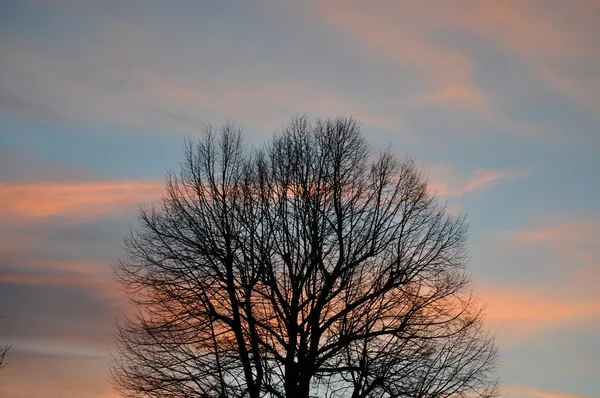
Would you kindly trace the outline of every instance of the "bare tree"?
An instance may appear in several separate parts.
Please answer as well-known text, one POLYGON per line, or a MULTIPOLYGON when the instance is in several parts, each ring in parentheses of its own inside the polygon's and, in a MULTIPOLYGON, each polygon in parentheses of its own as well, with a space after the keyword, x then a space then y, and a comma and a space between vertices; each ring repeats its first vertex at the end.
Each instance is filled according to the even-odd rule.
MULTIPOLYGON (((6 364, 4 361, 5 357, 11 346, 7 345, 3 347, 0 347, 0 369, 2 369, 6 364)), ((0 317, 0 321, 2 318, 3 317, 0 317)))
POLYGON ((127 318, 118 331, 119 350, 112 370, 116 387, 129 397, 432 397, 489 397, 496 394, 495 366, 497 351, 493 340, 482 328, 480 309, 472 298, 465 268, 466 219, 449 215, 428 190, 425 179, 412 159, 399 159, 388 152, 372 155, 355 121, 348 117, 310 122, 304 117, 295 119, 262 150, 248 150, 236 125, 225 125, 218 136, 207 126, 204 139, 187 145, 180 173, 168 176, 161 206, 141 209, 140 227, 125 241, 129 257, 117 265, 114 272, 138 310, 137 316, 127 318))

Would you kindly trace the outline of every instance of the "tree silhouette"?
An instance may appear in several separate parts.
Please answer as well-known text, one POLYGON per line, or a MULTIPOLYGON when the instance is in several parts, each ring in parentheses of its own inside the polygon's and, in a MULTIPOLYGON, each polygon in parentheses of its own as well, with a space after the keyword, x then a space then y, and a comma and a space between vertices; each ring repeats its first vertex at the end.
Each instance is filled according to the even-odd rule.
MULTIPOLYGON (((7 345, 3 347, 0 347, 0 369, 2 369, 6 364, 4 361, 5 357, 7 353, 11 347, 8 345, 7 345)), ((2 318, 3 317, 0 317, 0 321, 2 318)))
POLYGON ((494 373, 497 351, 493 340, 482 328, 481 310, 472 297, 465 268, 466 219, 449 215, 428 190, 425 179, 412 159, 399 159, 388 152, 373 155, 353 118, 321 119, 312 124, 304 117, 295 119, 259 151, 246 148, 239 127, 228 123, 217 136, 209 126, 202 140, 187 143, 180 173, 168 175, 161 206, 141 209, 140 226, 125 240, 128 256, 115 267, 115 274, 139 312, 126 320, 118 328, 118 350, 113 367, 113 380, 119 391, 131 397, 488 397, 497 394, 494 373))

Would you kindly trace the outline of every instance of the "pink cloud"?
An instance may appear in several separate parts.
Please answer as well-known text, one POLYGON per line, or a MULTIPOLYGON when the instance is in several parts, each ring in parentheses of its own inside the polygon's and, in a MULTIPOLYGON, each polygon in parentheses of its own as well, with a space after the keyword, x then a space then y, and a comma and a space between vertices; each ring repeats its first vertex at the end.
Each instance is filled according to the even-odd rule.
MULTIPOLYGON (((425 83, 428 88, 422 96, 417 98, 421 101, 465 101, 469 106, 474 100, 473 93, 478 91, 468 80, 473 67, 472 62, 460 52, 425 39, 420 26, 423 21, 420 17, 419 10, 409 3, 399 2, 380 2, 376 8, 373 4, 356 1, 344 1, 334 0, 315 2, 315 17, 322 19, 324 23, 348 33, 364 44, 372 48, 383 57, 425 72, 425 83)), ((475 100, 478 104, 484 94, 480 92, 475 100)))
MULTIPOLYGON (((598 110, 600 106, 600 80, 593 76, 569 72, 564 65, 576 65, 581 62, 596 62, 600 54, 595 38, 600 36, 600 29, 596 17, 598 4, 591 1, 560 2, 550 7, 544 2, 512 0, 501 1, 467 0, 451 2, 428 1, 397 1, 385 0, 366 3, 358 1, 314 1, 315 17, 322 19, 324 23, 349 34, 384 57, 425 72, 425 91, 413 97, 414 102, 421 104, 471 107, 480 111, 489 111, 486 94, 473 83, 471 78, 472 62, 465 54, 449 45, 443 45, 429 38, 441 31, 465 31, 480 37, 486 37, 494 41, 507 51, 526 60, 539 70, 540 76, 561 93, 576 99, 583 107, 598 110)), ((492 115, 487 115, 491 120, 498 119, 492 115)), ((494 123, 506 124, 499 120, 494 123)))
MULTIPOLYGON (((315 2, 315 8, 322 12, 322 18, 327 22, 354 35, 361 40, 385 51, 388 56, 403 57, 423 62, 428 58, 420 54, 427 53, 427 49, 441 50, 438 54, 451 50, 446 47, 436 48, 434 42, 424 39, 427 33, 442 29, 460 29, 495 39, 509 50, 530 58, 557 56, 588 57, 599 52, 590 29, 598 29, 594 22, 592 3, 583 1, 559 4, 549 8, 543 1, 529 1, 509 0, 498 2, 493 2, 482 0, 465 0, 449 3, 427 0, 418 2, 382 0, 366 5, 359 1, 346 1, 333 0, 315 2), (401 51, 405 36, 415 40, 415 52, 411 46, 401 51), (570 14, 563 13, 570 9, 570 14)), ((467 70, 468 60, 462 60, 463 72, 467 70)), ((450 65, 452 71, 459 63, 450 65)), ((434 59, 435 55, 431 55, 430 61, 434 59)))

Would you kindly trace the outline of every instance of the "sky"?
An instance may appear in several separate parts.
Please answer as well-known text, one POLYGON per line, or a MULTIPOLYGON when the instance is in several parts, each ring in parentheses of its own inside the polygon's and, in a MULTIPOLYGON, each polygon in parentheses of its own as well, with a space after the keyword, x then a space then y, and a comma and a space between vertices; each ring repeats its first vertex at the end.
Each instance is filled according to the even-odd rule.
POLYGON ((159 199, 167 171, 179 169, 184 138, 199 137, 204 122, 217 126, 231 119, 243 126, 247 141, 258 147, 294 116, 306 114, 311 118, 353 115, 373 148, 390 148, 397 156, 414 155, 449 212, 469 214, 469 268, 478 298, 485 304, 486 327, 497 336, 501 361, 498 374, 506 398, 600 398, 600 45, 600 0, 314 1, 140 1, 0 0, 0 317, 0 345, 12 345, 0 374, 0 397, 97 398, 118 397, 107 380, 116 323, 130 308, 111 275, 111 265, 124 255, 122 239, 135 224, 139 206, 159 199))

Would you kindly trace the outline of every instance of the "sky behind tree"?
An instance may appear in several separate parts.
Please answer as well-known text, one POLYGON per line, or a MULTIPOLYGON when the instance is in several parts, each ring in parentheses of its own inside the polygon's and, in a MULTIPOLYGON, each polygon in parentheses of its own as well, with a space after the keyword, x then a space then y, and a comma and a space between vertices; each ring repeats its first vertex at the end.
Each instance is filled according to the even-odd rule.
POLYGON ((237 2, 79 1, 0 1, 0 288, 0 345, 13 345, 0 376, 0 397, 114 397, 107 378, 116 320, 130 309, 110 276, 111 266, 123 253, 122 238, 135 223, 139 203, 153 203, 160 195, 167 170, 178 170, 184 137, 199 137, 204 122, 218 126, 233 119, 244 128, 248 145, 260 146, 295 115, 322 116, 353 115, 373 148, 390 148, 395 155, 414 155, 429 177, 429 183, 452 212, 469 213, 470 268, 478 297, 486 304, 486 327, 497 334, 501 357, 500 376, 507 398, 595 398, 600 390, 600 214, 600 45, 600 3, 594 0, 550 1, 391 1, 237 2))

